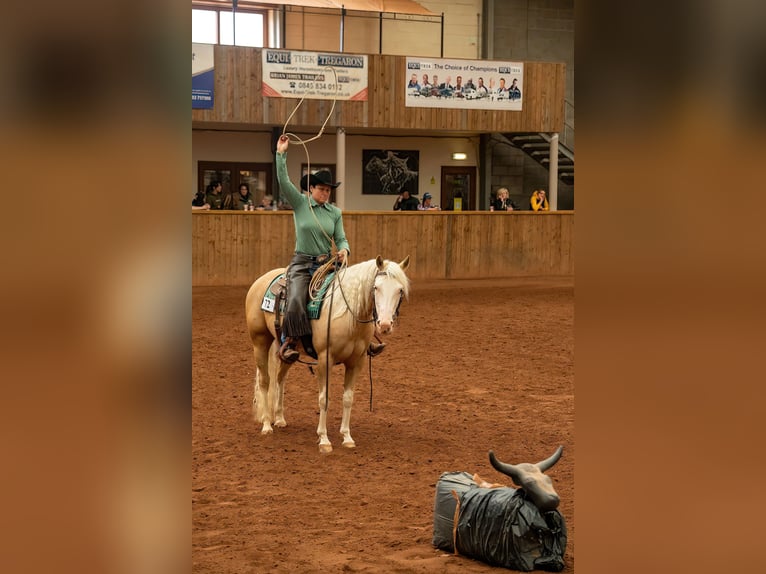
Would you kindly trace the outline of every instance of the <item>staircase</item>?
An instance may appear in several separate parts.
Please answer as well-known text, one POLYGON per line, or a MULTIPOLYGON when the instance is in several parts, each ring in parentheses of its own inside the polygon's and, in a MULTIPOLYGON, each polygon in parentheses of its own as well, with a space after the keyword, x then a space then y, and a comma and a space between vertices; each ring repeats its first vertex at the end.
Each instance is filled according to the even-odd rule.
MULTIPOLYGON (((550 163, 550 146, 551 136, 546 133, 506 133, 501 135, 511 144, 520 149, 547 169, 549 169, 550 163)), ((567 147, 560 140, 558 146, 558 177, 563 183, 574 185, 574 152, 567 147)))

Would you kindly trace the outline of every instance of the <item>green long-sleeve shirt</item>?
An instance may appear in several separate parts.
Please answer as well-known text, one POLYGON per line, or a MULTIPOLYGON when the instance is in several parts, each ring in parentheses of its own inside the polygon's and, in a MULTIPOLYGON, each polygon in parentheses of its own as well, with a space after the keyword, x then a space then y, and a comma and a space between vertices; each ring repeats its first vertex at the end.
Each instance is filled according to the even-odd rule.
POLYGON ((286 155, 276 152, 277 179, 283 196, 293 208, 293 212, 296 234, 295 251, 314 256, 331 253, 331 243, 325 235, 333 239, 338 250, 346 249, 350 253, 349 245, 345 235, 341 210, 329 203, 321 204, 299 191, 289 178, 287 170, 286 155), (317 219, 321 225, 321 230, 317 223, 317 219))

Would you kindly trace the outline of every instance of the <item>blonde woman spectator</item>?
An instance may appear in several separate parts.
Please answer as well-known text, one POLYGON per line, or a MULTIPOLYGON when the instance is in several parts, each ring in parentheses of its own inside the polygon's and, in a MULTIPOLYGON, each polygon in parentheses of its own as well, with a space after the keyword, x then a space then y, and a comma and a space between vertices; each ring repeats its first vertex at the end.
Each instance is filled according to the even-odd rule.
POLYGON ((491 203, 491 210, 496 211, 512 211, 519 208, 509 199, 509 190, 504 187, 497 190, 497 198, 491 203))

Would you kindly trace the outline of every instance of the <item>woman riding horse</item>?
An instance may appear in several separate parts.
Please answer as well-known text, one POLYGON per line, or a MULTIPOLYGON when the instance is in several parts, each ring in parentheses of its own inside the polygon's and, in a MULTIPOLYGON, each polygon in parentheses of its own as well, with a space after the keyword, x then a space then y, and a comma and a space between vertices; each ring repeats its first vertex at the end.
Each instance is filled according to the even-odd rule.
MULTIPOLYGON (((295 253, 286 271, 287 287, 287 299, 282 329, 282 345, 279 350, 279 358, 286 363, 294 363, 299 357, 296 343, 301 342, 307 354, 316 359, 317 355, 313 347, 311 326, 306 310, 309 283, 314 272, 332 256, 332 242, 337 248, 337 260, 341 263, 345 262, 350 251, 344 230, 341 210, 329 202, 331 190, 338 187, 341 183, 332 183, 331 174, 326 170, 303 176, 300 182, 301 190, 309 192, 305 195, 299 192, 288 176, 286 157, 289 141, 287 135, 281 135, 277 143, 276 152, 277 177, 282 195, 292 207, 296 233, 295 253)), ((386 344, 370 343, 369 354, 373 356, 380 354, 386 344)))

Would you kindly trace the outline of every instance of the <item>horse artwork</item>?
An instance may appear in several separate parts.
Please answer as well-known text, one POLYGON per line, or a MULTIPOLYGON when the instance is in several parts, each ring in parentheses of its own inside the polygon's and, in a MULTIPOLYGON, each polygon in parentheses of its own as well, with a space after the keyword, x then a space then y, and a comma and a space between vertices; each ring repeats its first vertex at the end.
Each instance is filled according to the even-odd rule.
MULTIPOLYGON (((356 446, 350 432, 350 420, 356 378, 362 367, 367 349, 375 334, 387 335, 392 332, 401 301, 409 296, 409 280, 405 273, 409 263, 409 256, 399 263, 378 258, 343 268, 337 272, 326 293, 317 319, 312 319, 313 344, 318 356, 316 374, 318 387, 319 419, 317 430, 320 453, 332 452, 332 445, 327 435, 326 423, 329 387, 327 383, 332 366, 341 363, 345 366, 341 431, 344 447, 352 448, 356 446)), ((253 405, 254 419, 262 424, 261 434, 273 433, 273 426, 283 427, 287 424, 284 417, 284 378, 291 365, 280 360, 277 355, 280 344, 276 337, 275 311, 264 309, 264 297, 272 282, 286 269, 274 269, 259 277, 249 289, 245 303, 247 326, 253 348, 256 365, 253 405)))

